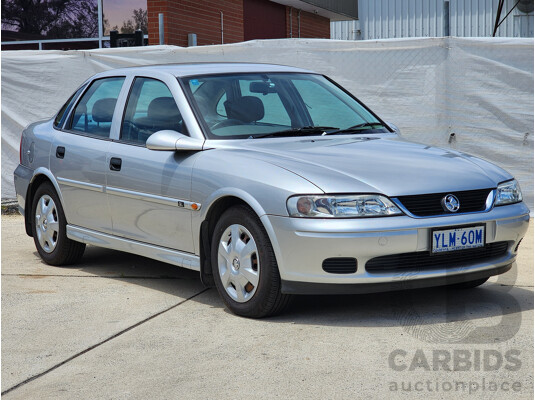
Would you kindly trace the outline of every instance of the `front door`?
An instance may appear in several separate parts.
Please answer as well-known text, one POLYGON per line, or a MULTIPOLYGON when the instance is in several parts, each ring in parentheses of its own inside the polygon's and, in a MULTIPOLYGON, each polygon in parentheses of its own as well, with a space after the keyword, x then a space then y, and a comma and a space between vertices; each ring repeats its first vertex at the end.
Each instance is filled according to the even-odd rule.
POLYGON ((169 89, 164 82, 150 78, 138 77, 134 79, 126 106, 119 140, 111 143, 108 152, 107 194, 112 213, 113 229, 115 235, 142 242, 193 253, 191 213, 195 212, 189 206, 192 167, 196 154, 179 153, 172 151, 153 151, 145 147, 146 140, 153 133, 160 130, 174 130, 186 134, 178 107, 169 89))

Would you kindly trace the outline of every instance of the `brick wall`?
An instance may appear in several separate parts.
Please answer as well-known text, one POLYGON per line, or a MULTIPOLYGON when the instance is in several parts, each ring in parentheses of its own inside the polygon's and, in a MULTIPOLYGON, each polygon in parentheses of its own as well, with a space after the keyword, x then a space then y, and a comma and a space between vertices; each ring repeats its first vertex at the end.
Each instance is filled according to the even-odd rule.
MULTIPOLYGON (((231 43, 244 41, 243 6, 243 2, 248 0, 221 0, 217 1, 197 0, 147 0, 149 40, 150 45, 159 44, 158 21, 158 13, 164 13, 165 38, 165 44, 187 46, 187 33, 197 33, 197 45, 221 44, 221 10, 224 15, 224 43, 231 43)), ((292 29, 294 38, 330 38, 330 23, 329 19, 304 11, 300 12, 300 25, 298 20, 299 10, 292 8, 292 29)), ((286 37, 290 37, 290 7, 286 7, 286 37)))
POLYGON ((330 38, 330 21, 329 19, 309 12, 301 11, 300 16, 300 23, 299 20, 299 9, 286 6, 286 15, 287 37, 300 38, 330 38))
MULTIPOLYGON (((148 38, 149 45, 155 45, 159 44, 159 28, 158 24, 159 22, 158 17, 159 13, 164 13, 164 25, 167 26, 167 0, 147 0, 148 31, 149 39, 148 38)), ((165 37, 167 44, 167 31, 165 37)))
POLYGON ((147 0, 149 31, 149 44, 159 44, 158 27, 158 13, 164 12, 165 43, 170 45, 187 46, 189 33, 197 33, 197 45, 221 44, 221 12, 223 12, 224 30, 224 43, 230 43, 243 41, 243 0, 221 0, 217 2, 202 0, 147 0))

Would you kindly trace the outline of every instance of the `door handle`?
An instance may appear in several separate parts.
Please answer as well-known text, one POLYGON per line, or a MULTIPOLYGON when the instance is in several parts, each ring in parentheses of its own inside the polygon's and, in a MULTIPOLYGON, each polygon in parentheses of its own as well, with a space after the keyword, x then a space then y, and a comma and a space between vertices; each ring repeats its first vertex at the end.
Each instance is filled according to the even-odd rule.
POLYGON ((60 159, 63 159, 65 155, 65 147, 61 146, 58 146, 56 150, 56 157, 60 159))
POLYGON ((121 169, 122 161, 120 158, 112 157, 110 160, 110 170, 115 171, 120 171, 121 169))

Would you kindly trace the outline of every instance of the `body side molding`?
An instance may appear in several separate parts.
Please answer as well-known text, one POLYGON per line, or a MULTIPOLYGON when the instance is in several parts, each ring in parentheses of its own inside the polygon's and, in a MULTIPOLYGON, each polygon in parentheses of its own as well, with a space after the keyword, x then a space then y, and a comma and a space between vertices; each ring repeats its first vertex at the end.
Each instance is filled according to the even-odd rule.
POLYGON ((96 184, 85 182, 69 179, 60 177, 56 177, 59 184, 73 187, 95 191, 100 192, 104 192, 104 186, 96 184))
POLYGON ((163 196, 146 193, 119 188, 111 187, 106 187, 106 191, 108 194, 130 198, 140 200, 152 202, 170 206, 174 206, 188 209, 194 211, 200 210, 201 206, 199 203, 195 203, 187 200, 171 198, 163 196))

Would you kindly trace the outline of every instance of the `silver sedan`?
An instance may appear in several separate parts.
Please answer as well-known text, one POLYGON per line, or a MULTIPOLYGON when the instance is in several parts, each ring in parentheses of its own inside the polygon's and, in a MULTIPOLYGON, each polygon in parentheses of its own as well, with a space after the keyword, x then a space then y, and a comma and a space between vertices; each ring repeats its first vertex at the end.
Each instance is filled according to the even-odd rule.
POLYGON ((530 219, 518 183, 509 173, 488 162, 463 153, 404 141, 394 125, 387 123, 331 79, 311 71, 278 65, 234 63, 205 63, 128 68, 99 73, 82 84, 53 119, 32 124, 21 134, 20 163, 14 174, 20 212, 25 216, 26 232, 33 237, 41 258, 52 266, 78 263, 87 244, 130 252, 199 271, 203 284, 216 287, 228 308, 241 316, 262 317, 279 313, 294 294, 362 293, 444 285, 459 289, 479 286, 491 276, 509 271, 530 219))

